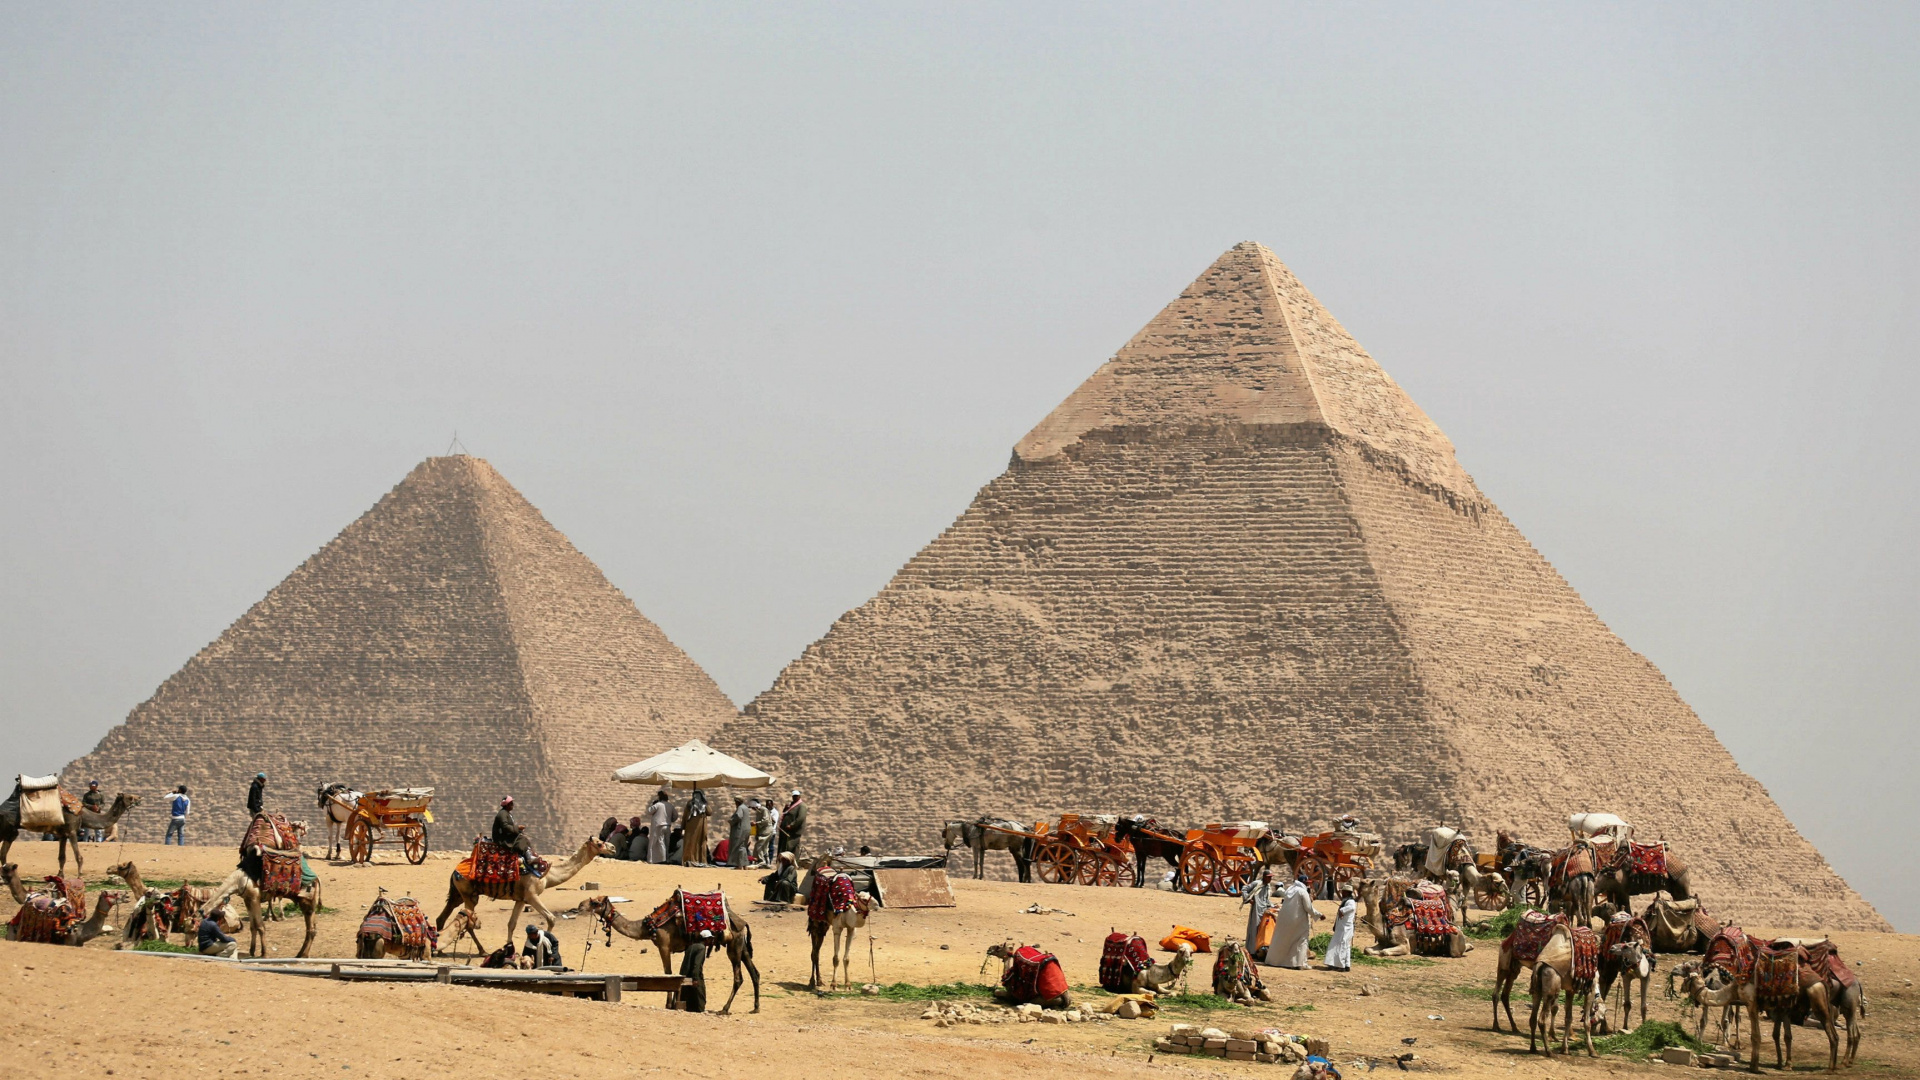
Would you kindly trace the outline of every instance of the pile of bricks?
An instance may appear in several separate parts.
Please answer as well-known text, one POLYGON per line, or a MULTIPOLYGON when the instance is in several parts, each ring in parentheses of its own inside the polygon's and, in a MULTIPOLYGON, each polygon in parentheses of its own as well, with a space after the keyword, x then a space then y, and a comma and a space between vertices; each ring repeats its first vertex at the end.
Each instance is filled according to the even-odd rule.
POLYGON ((1248 1062, 1293 1064, 1304 1061, 1309 1054, 1325 1055, 1328 1045, 1322 1040, 1306 1040, 1271 1030, 1229 1032, 1216 1028, 1174 1023, 1166 1036, 1156 1039, 1154 1045, 1156 1052, 1177 1053, 1212 1056, 1248 1062))

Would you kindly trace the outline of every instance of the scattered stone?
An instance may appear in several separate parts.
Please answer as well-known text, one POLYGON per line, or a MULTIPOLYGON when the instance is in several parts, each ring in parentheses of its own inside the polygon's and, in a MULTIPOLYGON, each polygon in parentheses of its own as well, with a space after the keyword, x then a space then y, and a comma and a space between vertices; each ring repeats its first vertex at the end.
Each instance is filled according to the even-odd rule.
POLYGON ((1683 1047, 1667 1047, 1661 1051, 1660 1058, 1664 1063, 1690 1066, 1696 1063, 1695 1053, 1683 1047))

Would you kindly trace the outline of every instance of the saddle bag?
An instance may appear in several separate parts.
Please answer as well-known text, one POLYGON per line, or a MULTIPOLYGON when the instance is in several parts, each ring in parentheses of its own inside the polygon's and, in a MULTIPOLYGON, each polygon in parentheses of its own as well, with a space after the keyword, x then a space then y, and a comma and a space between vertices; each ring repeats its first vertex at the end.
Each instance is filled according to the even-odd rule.
POLYGON ((64 823, 64 814, 57 776, 35 777, 20 775, 16 780, 19 787, 19 826, 22 831, 48 831, 60 828, 64 823))
POLYGON ((1151 955, 1148 943, 1141 936, 1115 932, 1105 939, 1099 971, 1099 982, 1104 989, 1117 994, 1132 993, 1133 981, 1137 973, 1151 965, 1151 955))
POLYGON ((1068 992, 1068 984, 1057 958, 1032 946, 1023 946, 1016 951, 1001 981, 1010 999, 1017 1003, 1050 1000, 1068 992))

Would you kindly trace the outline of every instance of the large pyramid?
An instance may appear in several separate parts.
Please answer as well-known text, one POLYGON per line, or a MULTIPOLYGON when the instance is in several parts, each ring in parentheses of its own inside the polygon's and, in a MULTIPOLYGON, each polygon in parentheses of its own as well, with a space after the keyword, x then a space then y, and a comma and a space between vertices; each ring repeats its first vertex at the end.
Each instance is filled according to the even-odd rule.
POLYGON ((1016 446, 1008 469, 874 598, 837 621, 718 737, 729 750, 810 788, 821 840, 926 850, 944 818, 990 812, 1031 820, 1066 812, 1148 812, 1174 823, 1257 817, 1295 828, 1353 809, 1397 839, 1436 823, 1463 823, 1486 844, 1502 826, 1545 844, 1564 837, 1570 811, 1621 812, 1647 837, 1666 836, 1693 864, 1711 908, 1758 924, 1887 929, 1889 924, 1841 880, 1650 663, 1619 640, 1471 481, 1444 435, 1267 249, 1247 242, 1227 252, 1016 446))
MULTIPOLYGON (((99 777, 105 788, 155 794, 184 781, 196 797, 188 834, 195 843, 237 842, 245 822, 244 791, 256 770, 269 773, 271 805, 314 820, 314 789, 335 779, 364 787, 427 785, 436 788, 434 847, 460 847, 489 824, 497 799, 510 792, 542 851, 569 850, 611 812, 632 812, 645 795, 609 782, 612 770, 694 738, 708 738, 736 712, 716 685, 484 460, 457 456, 428 459, 184 666, 63 774, 68 785, 99 777)), ((143 809, 128 818, 129 839, 160 840, 165 815, 143 809)))

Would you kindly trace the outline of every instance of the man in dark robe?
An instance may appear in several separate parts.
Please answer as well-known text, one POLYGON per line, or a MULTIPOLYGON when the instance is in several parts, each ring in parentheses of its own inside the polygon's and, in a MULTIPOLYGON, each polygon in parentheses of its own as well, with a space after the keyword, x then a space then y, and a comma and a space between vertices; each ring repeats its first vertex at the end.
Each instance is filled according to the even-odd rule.
POLYGON ((523 828, 515 823, 512 813, 514 798, 508 795, 502 801, 493 821, 490 838, 493 843, 513 849, 521 856, 524 871, 531 874, 536 872, 531 844, 523 828))
POLYGON ((776 871, 759 879, 766 886, 763 897, 767 902, 790 903, 798 892, 794 855, 790 852, 783 852, 779 854, 776 871))
POLYGON ((683 1011, 704 1012, 706 1005, 706 987, 704 977, 704 965, 713 943, 712 932, 708 930, 701 930, 697 939, 688 943, 679 974, 690 981, 679 992, 679 1006, 683 1011))
MULTIPOLYGON (((92 780, 82 798, 82 806, 84 810, 96 814, 104 814, 107 809, 107 799, 97 780, 92 780)), ((103 841, 105 837, 105 829, 84 829, 82 833, 82 840, 103 841)))
POLYGON ((263 771, 256 774, 249 788, 247 799, 247 807, 250 815, 257 815, 262 812, 264 805, 264 790, 266 783, 266 775, 263 771))
POLYGON ((526 927, 527 939, 522 950, 522 955, 531 959, 535 968, 563 966, 560 957, 560 947, 556 936, 542 927, 531 923, 526 927))
POLYGON ((736 806, 730 821, 728 865, 733 868, 741 869, 747 866, 750 855, 750 834, 752 815, 751 809, 743 798, 736 797, 736 806))
POLYGON ((807 819, 807 809, 802 800, 802 795, 800 789, 794 789, 791 793, 791 802, 781 811, 779 827, 779 851, 797 853, 804 831, 807 819))

